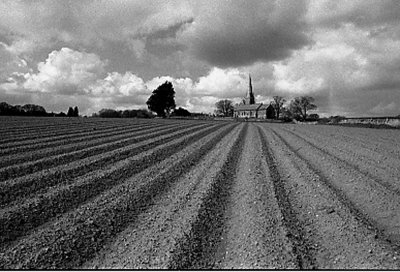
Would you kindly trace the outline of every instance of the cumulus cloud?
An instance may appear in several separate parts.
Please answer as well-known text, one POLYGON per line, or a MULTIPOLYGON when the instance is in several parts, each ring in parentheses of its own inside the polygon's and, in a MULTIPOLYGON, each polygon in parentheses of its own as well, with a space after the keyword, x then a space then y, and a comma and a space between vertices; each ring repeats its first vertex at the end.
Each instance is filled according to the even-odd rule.
MULTIPOLYGON (((337 29, 315 30, 314 38, 319 41, 310 48, 300 50, 289 59, 284 62, 274 64, 275 89, 292 96, 305 94, 317 97, 321 112, 333 114, 347 114, 353 116, 361 116, 375 115, 381 112, 372 109, 380 102, 385 105, 389 104, 392 100, 400 97, 398 93, 400 82, 398 76, 400 64, 400 56, 398 51, 399 41, 368 36, 368 32, 353 25, 344 25, 337 29)), ((396 115, 397 108, 386 107, 386 114, 396 115)))
POLYGON ((85 87, 95 81, 100 75, 104 73, 105 62, 101 60, 97 55, 89 53, 80 52, 67 48, 63 48, 59 51, 55 51, 51 52, 45 62, 38 63, 38 74, 27 74, 27 80, 24 84, 24 88, 42 92, 51 92, 68 94, 85 93, 85 87))

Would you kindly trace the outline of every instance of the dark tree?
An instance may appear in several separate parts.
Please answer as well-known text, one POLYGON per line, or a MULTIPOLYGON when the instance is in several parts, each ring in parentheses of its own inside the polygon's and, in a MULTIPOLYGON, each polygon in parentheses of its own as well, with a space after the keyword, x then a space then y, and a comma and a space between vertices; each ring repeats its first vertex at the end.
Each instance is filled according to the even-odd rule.
POLYGON ((98 115, 100 116, 98 117, 107 118, 121 118, 121 114, 117 111, 112 109, 103 109, 101 110, 100 110, 98 115))
POLYGON ((289 107, 290 110, 294 116, 299 116, 304 122, 307 118, 307 113, 309 110, 313 110, 317 108, 317 106, 312 102, 314 102, 314 98, 313 97, 305 96, 300 96, 302 97, 297 97, 292 100, 289 107))
POLYGON ((175 96, 175 92, 173 86, 171 82, 166 81, 166 82, 159 86, 153 91, 151 96, 149 98, 146 103, 148 105, 148 109, 154 112, 159 116, 164 117, 162 118, 169 117, 171 110, 175 109, 176 106, 174 96, 175 96))
POLYGON ((69 107, 67 114, 68 117, 73 117, 74 115, 74 111, 72 107, 69 107))
POLYGON ((307 116, 307 120, 310 121, 318 121, 320 119, 319 115, 314 113, 315 114, 310 114, 307 116))
POLYGON ((48 113, 47 113, 45 109, 41 106, 33 104, 27 104, 23 106, 18 105, 12 106, 5 102, 1 102, 0 105, 0 115, 4 115, 27 116, 52 116, 48 113))
POLYGON ((79 117, 79 111, 77 106, 75 106, 73 110, 73 116, 78 117, 79 117))
POLYGON ((216 113, 218 114, 222 114, 224 117, 233 116, 234 110, 233 102, 230 100, 228 100, 224 99, 226 100, 221 100, 217 102, 216 101, 215 107, 216 105, 216 113))
POLYGON ((283 107, 283 105, 286 101, 283 97, 279 96, 273 96, 274 101, 273 104, 275 111, 275 115, 276 119, 279 119, 282 107, 283 107))
POLYGON ((66 117, 67 115, 63 112, 59 112, 61 113, 54 115, 57 117, 66 117))
POLYGON ((174 110, 173 115, 176 116, 182 116, 184 117, 191 116, 191 113, 187 110, 183 108, 179 107, 179 108, 174 110))

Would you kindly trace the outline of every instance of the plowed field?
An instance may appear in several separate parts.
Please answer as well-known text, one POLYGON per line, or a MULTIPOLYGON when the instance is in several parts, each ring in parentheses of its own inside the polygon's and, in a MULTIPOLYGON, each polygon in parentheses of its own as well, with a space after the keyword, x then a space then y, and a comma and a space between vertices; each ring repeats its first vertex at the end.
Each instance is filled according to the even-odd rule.
POLYGON ((0 117, 0 269, 91 269, 95 268, 180 269, 400 269, 400 131, 396 130, 286 124, 218 122, 193 120, 161 120, 61 118, 32 118, 0 117))

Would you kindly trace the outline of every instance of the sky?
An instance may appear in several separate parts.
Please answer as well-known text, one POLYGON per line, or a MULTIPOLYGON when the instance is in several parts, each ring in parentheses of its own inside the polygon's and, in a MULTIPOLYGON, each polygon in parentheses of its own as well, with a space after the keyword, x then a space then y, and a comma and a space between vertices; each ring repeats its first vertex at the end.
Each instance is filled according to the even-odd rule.
POLYGON ((13 105, 31 103, 41 105, 49 112, 67 111, 69 106, 78 106, 81 115, 90 115, 104 108, 131 109, 147 108, 146 102, 153 90, 166 81, 172 82, 176 92, 176 104, 193 112, 213 113, 217 100, 230 99, 236 104, 244 97, 248 88, 248 77, 250 73, 256 102, 269 103, 274 95, 284 96, 287 101, 298 96, 313 96, 318 109, 314 112, 324 116, 338 115, 353 116, 394 116, 400 114, 400 1, 376 0, 269 0, 224 0, 173 0, 107 1, 95 0, 68 1, 64 0, 1 0, 0 5, 0 100, 13 105))

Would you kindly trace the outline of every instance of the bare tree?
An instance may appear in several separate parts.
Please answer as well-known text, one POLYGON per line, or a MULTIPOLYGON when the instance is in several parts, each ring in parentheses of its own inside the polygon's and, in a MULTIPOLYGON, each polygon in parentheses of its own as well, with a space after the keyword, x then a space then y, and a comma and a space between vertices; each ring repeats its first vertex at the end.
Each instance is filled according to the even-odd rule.
POLYGON ((276 115, 276 119, 279 119, 280 113, 283 106, 283 105, 286 101, 283 97, 279 96, 273 96, 274 101, 273 104, 275 111, 276 115))
POLYGON ((302 97, 297 97, 292 100, 289 107, 293 115, 301 117, 302 120, 306 120, 308 111, 316 109, 318 107, 312 102, 314 102, 314 98, 309 96, 300 96, 302 97))
POLYGON ((233 107, 233 102, 230 100, 224 99, 226 100, 221 100, 219 101, 215 104, 216 108, 216 112, 217 114, 221 114, 226 117, 229 116, 233 116, 234 106, 233 107))

